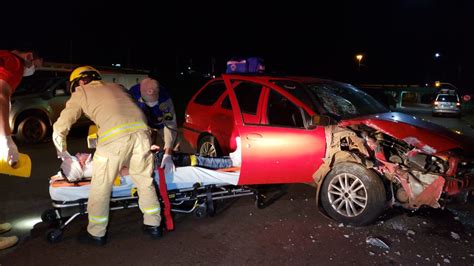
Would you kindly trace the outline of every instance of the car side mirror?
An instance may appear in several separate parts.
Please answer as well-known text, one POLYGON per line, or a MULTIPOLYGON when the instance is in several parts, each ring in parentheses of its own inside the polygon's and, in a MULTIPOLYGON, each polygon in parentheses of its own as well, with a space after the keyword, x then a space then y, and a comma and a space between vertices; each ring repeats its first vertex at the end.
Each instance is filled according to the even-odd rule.
POLYGON ((323 115, 317 115, 317 114, 312 116, 310 122, 310 126, 326 126, 335 124, 336 120, 330 117, 331 116, 323 115))

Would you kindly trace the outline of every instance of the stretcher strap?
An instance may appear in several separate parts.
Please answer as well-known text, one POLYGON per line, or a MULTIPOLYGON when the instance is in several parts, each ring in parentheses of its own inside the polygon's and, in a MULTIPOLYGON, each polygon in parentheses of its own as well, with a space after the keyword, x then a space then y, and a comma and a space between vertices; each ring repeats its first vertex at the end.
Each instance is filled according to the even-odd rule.
POLYGON ((168 195, 165 176, 164 169, 160 167, 158 167, 159 182, 159 186, 160 194, 164 204, 164 208, 163 213, 165 218, 166 224, 166 228, 169 232, 170 231, 174 230, 174 225, 173 220, 171 214, 171 206, 168 195))

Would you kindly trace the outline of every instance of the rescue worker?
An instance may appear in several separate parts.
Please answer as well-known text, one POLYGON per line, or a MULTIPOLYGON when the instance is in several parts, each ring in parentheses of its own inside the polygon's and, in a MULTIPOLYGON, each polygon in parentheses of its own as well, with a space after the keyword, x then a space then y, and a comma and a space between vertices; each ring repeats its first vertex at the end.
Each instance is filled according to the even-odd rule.
POLYGON ((108 223, 110 196, 115 177, 123 166, 127 166, 131 176, 138 189, 140 209, 143 213, 144 223, 143 230, 153 238, 161 237, 162 233, 160 207, 152 178, 153 166, 153 156, 150 151, 151 144, 150 133, 146 123, 146 119, 124 87, 118 84, 102 82, 100 72, 91 66, 83 66, 75 69, 70 76, 70 87, 72 94, 60 116, 53 126, 53 142, 60 154, 67 151, 66 137, 71 126, 84 114, 92 120, 98 127, 98 143, 93 160, 93 168, 91 186, 87 207, 89 222, 86 232, 79 237, 80 242, 102 246, 106 243, 106 231, 108 223))
POLYGON ((165 168, 165 172, 171 172, 175 170, 175 166, 172 159, 173 148, 177 137, 177 127, 176 114, 172 100, 166 91, 162 88, 157 80, 152 78, 145 78, 138 84, 132 87, 129 91, 135 99, 147 118, 148 124, 157 134, 152 138, 152 142, 157 144, 164 149, 164 156, 161 164, 161 168, 165 168))
MULTIPOLYGON (((6 162, 12 166, 13 166, 18 162, 19 156, 18 149, 11 136, 12 132, 9 123, 10 98, 13 93, 21 81, 23 76, 31 76, 35 71, 36 67, 41 66, 42 60, 37 54, 32 51, 22 50, 14 50, 12 51, 0 50, 0 160, 6 162)), ((18 238, 14 235, 9 237, 0 237, 0 250, 8 248, 14 245, 18 242, 18 238)), ((0 233, 4 233, 11 230, 12 226, 8 223, 0 224, 0 233)))

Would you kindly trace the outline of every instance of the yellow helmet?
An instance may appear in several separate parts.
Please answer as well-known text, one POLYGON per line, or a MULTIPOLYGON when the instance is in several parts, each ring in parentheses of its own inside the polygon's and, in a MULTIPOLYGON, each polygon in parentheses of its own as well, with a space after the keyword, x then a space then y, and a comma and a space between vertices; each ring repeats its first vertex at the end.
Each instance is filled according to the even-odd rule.
POLYGON ((89 81, 96 80, 101 80, 101 76, 99 71, 96 69, 90 66, 82 66, 73 70, 71 74, 69 79, 70 83, 70 89, 72 93, 77 85, 77 81, 84 78, 88 78, 91 80, 89 81))

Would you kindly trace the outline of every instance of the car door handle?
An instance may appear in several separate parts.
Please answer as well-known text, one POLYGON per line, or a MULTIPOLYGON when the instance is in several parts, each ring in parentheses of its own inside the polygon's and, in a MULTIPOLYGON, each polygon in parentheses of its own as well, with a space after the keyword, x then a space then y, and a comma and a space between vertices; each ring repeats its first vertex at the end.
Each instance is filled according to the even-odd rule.
POLYGON ((249 133, 251 134, 247 134, 246 138, 248 139, 246 140, 254 140, 252 141, 258 140, 263 138, 264 137, 260 134, 254 133, 249 133))

